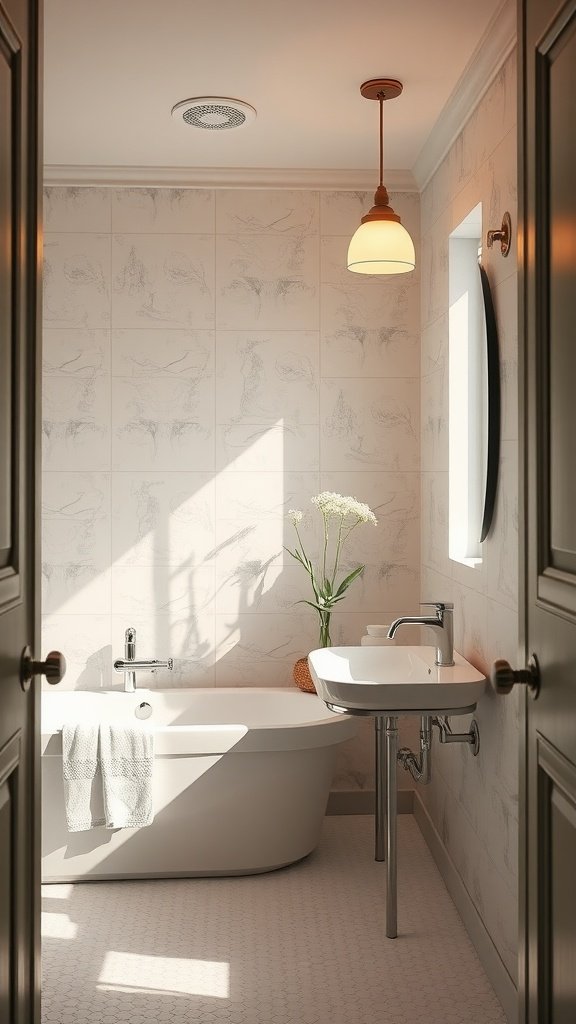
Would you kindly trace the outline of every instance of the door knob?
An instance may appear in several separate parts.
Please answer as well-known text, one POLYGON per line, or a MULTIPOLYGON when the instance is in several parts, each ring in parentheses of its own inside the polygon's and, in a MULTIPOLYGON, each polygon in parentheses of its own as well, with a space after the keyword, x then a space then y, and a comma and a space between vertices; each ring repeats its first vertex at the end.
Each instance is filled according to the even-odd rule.
POLYGON ((531 655, 527 669, 513 670, 507 660, 497 659, 493 664, 490 676, 491 685, 497 694, 504 695, 509 693, 516 684, 525 684, 533 698, 537 698, 540 687, 540 674, 538 660, 535 654, 531 655))
POLYGON ((66 661, 62 653, 55 651, 51 651, 47 656, 45 661, 37 661, 33 660, 32 653, 29 647, 26 647, 23 652, 21 662, 21 683, 22 687, 25 691, 29 689, 33 676, 38 675, 44 675, 48 683, 52 685, 58 684, 64 676, 66 671, 66 661))

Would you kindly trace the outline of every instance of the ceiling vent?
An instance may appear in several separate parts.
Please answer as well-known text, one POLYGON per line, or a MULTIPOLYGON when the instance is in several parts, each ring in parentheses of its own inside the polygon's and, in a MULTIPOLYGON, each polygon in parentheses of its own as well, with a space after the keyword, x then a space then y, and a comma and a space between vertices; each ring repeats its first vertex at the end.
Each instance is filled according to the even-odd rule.
POLYGON ((256 110, 250 105, 240 100, 223 97, 195 97, 177 103, 172 109, 172 117, 176 120, 182 122, 190 127, 210 131, 221 131, 239 128, 253 121, 256 117, 256 110))

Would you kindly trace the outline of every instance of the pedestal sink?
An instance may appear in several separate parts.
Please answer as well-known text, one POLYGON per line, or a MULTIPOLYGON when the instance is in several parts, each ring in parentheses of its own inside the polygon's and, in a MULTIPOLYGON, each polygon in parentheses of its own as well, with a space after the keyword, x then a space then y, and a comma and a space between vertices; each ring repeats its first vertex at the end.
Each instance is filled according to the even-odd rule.
POLYGON ((410 714, 461 714, 473 711, 486 683, 485 677, 455 651, 453 667, 439 667, 435 665, 436 648, 429 646, 396 646, 366 647, 331 647, 315 650, 308 655, 308 662, 318 695, 334 710, 350 713, 391 715, 410 714))
MULTIPOLYGON (((376 729, 376 860, 387 860, 386 936, 390 938, 397 936, 397 789, 398 715, 419 715, 422 719, 422 732, 430 738, 432 722, 450 715, 460 715, 473 712, 486 684, 486 678, 455 651, 453 666, 441 668, 435 664, 436 648, 425 646, 379 646, 375 647, 332 647, 315 650, 308 655, 308 662, 317 692, 328 708, 337 713, 374 716, 376 729), (384 851, 384 834, 386 838, 386 855, 384 851)), ((468 734, 449 738, 464 740, 468 734)), ((478 734, 476 729, 476 753, 478 748, 478 734)))

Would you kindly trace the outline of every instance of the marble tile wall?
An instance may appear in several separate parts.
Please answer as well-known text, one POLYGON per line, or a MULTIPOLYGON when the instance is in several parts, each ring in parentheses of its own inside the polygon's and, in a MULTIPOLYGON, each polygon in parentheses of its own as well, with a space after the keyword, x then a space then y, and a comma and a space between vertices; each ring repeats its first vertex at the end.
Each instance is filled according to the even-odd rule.
MULTIPOLYGON (((495 658, 504 657, 515 663, 518 656, 518 574, 517 269, 515 245, 505 260, 498 249, 483 249, 482 260, 491 281, 499 332, 502 394, 502 440, 495 522, 483 547, 483 564, 471 569, 448 559, 448 235, 479 201, 483 202, 484 230, 499 226, 505 209, 512 215, 513 235, 516 227, 516 59, 514 53, 507 61, 422 194, 422 387, 421 394, 422 518, 422 600, 442 598, 455 601, 455 642, 461 653, 486 672, 495 658)), ((419 792, 510 975, 515 979, 517 951, 518 706, 515 693, 504 699, 488 692, 479 704, 476 716, 481 729, 480 756, 473 760, 466 748, 437 748, 432 786, 419 792)))
MULTIPOLYGON (((293 540, 285 512, 292 507, 307 510, 304 528, 313 549, 317 542, 309 498, 323 488, 353 494, 376 510, 380 526, 358 528, 346 553, 345 566, 366 562, 366 570, 334 620, 334 642, 358 642, 366 624, 415 607, 419 599, 420 431, 420 273, 378 281, 345 270, 347 243, 372 195, 312 191, 49 188, 45 198, 44 358, 43 646, 64 649, 70 666, 63 687, 90 689, 122 684, 112 673, 112 658, 121 654, 126 625, 136 626, 141 656, 175 657, 175 671, 146 678, 147 686, 290 685, 293 661, 317 644, 315 613, 294 602, 308 596, 304 574, 282 548, 293 540)), ((370 785, 371 748, 366 731, 343 755, 338 783, 347 788, 370 785)), ((419 196, 399 193, 392 198, 418 245, 419 196)))

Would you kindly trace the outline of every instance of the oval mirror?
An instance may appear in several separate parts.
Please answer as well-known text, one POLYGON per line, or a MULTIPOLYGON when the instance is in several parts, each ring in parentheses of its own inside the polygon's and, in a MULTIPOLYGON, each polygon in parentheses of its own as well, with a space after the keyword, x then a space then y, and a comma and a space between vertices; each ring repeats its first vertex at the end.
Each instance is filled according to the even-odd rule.
POLYGON ((480 538, 480 542, 484 541, 488 534, 493 520, 496 499, 500 445, 500 391, 499 348, 497 326, 490 285, 485 269, 479 264, 484 309, 486 374, 485 415, 485 475, 484 504, 480 538))

